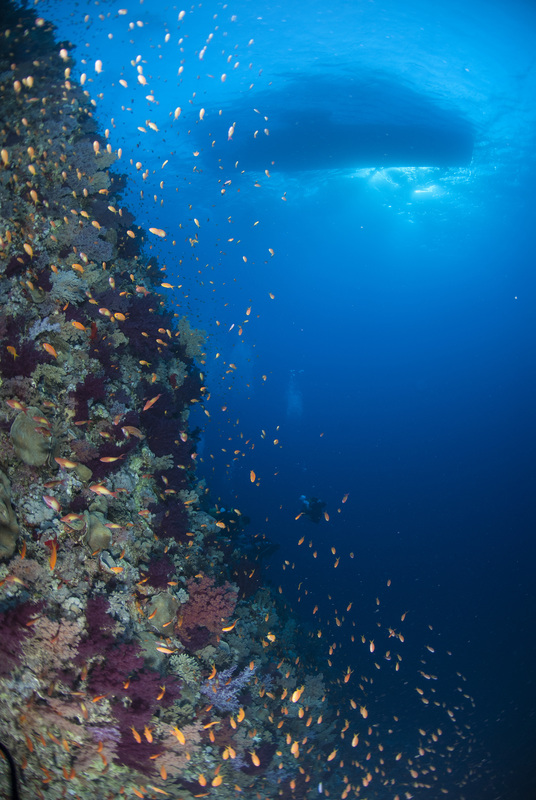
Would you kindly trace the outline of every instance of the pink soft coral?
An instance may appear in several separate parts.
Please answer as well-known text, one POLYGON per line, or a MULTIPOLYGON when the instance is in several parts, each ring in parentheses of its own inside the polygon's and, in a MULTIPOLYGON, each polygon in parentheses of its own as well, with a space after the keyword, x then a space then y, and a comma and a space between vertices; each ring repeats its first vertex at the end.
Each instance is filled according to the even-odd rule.
POLYGON ((215 580, 203 575, 200 579, 189 579, 188 584, 189 600, 182 607, 179 617, 180 636, 187 641, 198 639, 199 628, 204 628, 212 634, 220 633, 222 628, 233 612, 237 601, 237 594, 231 585, 227 582, 221 586, 215 586, 215 580))

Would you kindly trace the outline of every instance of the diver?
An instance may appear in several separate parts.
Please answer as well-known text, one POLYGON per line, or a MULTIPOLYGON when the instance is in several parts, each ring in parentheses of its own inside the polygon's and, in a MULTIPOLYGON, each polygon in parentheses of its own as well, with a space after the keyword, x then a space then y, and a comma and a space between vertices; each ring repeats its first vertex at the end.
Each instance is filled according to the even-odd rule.
POLYGON ((299 499, 302 505, 301 511, 299 516, 304 515, 308 517, 312 522, 317 523, 321 520, 326 506, 326 503, 313 496, 309 498, 302 494, 299 499))

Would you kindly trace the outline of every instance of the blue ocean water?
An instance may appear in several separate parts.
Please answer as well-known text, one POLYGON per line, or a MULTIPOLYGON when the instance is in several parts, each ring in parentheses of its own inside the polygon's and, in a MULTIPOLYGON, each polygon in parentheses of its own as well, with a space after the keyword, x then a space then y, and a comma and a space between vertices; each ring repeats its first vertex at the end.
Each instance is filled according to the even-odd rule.
MULTIPOLYGON (((196 420, 203 429, 198 466, 220 506, 241 508, 255 530, 279 545, 267 575, 286 592, 295 609, 310 619, 314 604, 333 633, 335 612, 353 603, 371 640, 377 603, 408 611, 410 659, 426 643, 437 651, 437 674, 462 673, 473 704, 466 720, 479 747, 474 756, 475 797, 536 798, 534 643, 535 398, 534 251, 535 9, 531 3, 334 2, 279 3, 236 1, 183 7, 161 4, 39 2, 39 12, 56 23, 59 38, 76 43, 77 78, 83 73, 99 119, 131 180, 125 202, 135 211, 138 223, 167 231, 166 239, 155 238, 154 253, 167 268, 171 302, 209 335, 206 381, 212 396, 196 420), (301 494, 324 500, 329 519, 316 524, 299 516, 301 494)), ((361 670, 347 636, 333 662, 361 670)))

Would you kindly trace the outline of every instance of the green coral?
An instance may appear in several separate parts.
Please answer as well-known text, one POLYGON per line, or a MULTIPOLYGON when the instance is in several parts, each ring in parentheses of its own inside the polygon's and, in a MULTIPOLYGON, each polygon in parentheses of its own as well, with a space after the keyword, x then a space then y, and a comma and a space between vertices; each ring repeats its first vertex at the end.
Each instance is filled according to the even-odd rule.
POLYGON ((199 329, 191 328, 190 324, 187 318, 183 315, 178 322, 179 338, 180 343, 185 347, 187 357, 192 359, 199 358, 204 355, 203 349, 206 339, 206 331, 199 329))
POLYGON ((188 684, 192 686, 198 686, 201 678, 201 668, 195 659, 187 654, 182 653, 173 655, 170 659, 170 665, 175 673, 188 684))

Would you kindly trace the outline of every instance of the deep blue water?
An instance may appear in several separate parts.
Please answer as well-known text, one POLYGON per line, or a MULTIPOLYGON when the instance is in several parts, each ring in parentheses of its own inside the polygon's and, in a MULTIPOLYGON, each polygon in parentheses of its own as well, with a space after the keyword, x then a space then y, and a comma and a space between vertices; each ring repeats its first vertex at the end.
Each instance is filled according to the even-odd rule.
MULTIPOLYGON (((204 427, 198 468, 222 506, 236 506, 251 518, 251 527, 280 545, 267 573, 306 619, 316 603, 324 621, 353 601, 372 639, 376 597, 415 618, 415 640, 425 645, 423 630, 453 656, 438 656, 440 673, 459 670, 475 703, 466 718, 480 749, 475 755, 476 797, 518 800, 536 798, 535 590, 535 405, 536 397, 534 151, 536 79, 536 9, 529 2, 334 2, 237 2, 192 5, 178 24, 179 7, 147 2, 128 7, 115 3, 40 2, 41 13, 57 22, 59 37, 78 44, 74 55, 97 104, 95 114, 123 154, 118 166, 132 176, 127 201, 141 225, 166 229, 168 238, 155 240, 153 252, 167 265, 167 280, 183 287, 169 299, 209 334, 206 379, 212 397, 195 421, 204 427), (301 493, 326 501, 330 522, 296 521, 301 493), (137 82, 136 56, 148 83, 137 82), (103 59, 103 72, 95 73, 95 59, 103 59)), ((340 663, 360 665, 346 638, 340 663)))

